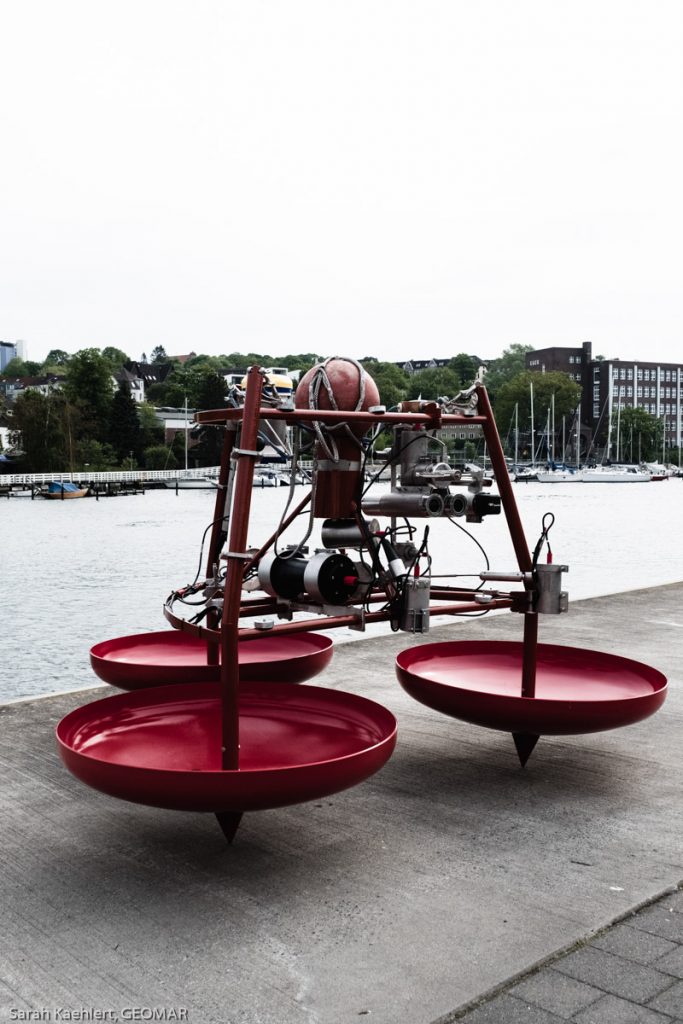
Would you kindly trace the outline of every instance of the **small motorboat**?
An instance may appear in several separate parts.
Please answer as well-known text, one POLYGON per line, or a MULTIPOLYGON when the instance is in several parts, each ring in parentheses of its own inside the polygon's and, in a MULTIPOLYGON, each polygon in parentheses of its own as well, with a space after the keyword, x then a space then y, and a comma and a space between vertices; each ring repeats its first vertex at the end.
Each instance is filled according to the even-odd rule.
POLYGON ((66 481, 52 481, 48 484, 48 488, 43 497, 50 499, 63 499, 84 498, 88 493, 88 488, 81 488, 76 484, 66 481))

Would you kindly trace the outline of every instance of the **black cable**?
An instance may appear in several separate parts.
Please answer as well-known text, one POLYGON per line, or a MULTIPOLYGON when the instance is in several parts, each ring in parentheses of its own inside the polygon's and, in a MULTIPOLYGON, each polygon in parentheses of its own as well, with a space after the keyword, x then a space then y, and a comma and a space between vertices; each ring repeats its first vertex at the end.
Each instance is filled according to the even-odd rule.
MULTIPOLYGON (((490 564, 488 556, 485 550, 478 540, 466 529, 451 517, 448 517, 449 521, 471 539, 480 550, 484 557, 487 572, 490 568, 490 564)), ((480 585, 475 588, 475 592, 479 590, 483 587, 485 581, 481 581, 480 585)), ((469 575, 467 574, 459 574, 462 575, 469 575)))
POLYGON ((202 536, 200 547, 199 562, 197 572, 193 581, 189 586, 194 588, 202 572, 203 553, 205 540, 207 534, 213 527, 217 523, 225 519, 225 515, 221 515, 209 524, 206 528, 202 536))
MULTIPOLYGON (((371 486, 379 480, 384 472, 393 465, 397 464, 400 459, 402 452, 406 450, 409 446, 421 439, 425 436, 425 432, 418 431, 413 438, 409 440, 407 444, 403 446, 401 450, 386 460, 384 464, 377 473, 372 476, 360 496, 361 501, 371 486)), ((365 457, 360 478, 361 482, 363 480, 369 452, 374 446, 379 435, 379 433, 372 443, 369 450, 365 452, 365 457)), ((427 432, 428 437, 433 438, 433 434, 427 432)))
POLYGON ((532 560, 532 568, 536 567, 542 548, 544 541, 548 546, 548 553, 552 559, 552 549, 551 551, 548 535, 550 530, 554 524, 555 520, 555 515, 551 512, 546 512, 542 518, 542 531, 533 553, 532 560), (550 520, 547 525, 545 521, 550 520))

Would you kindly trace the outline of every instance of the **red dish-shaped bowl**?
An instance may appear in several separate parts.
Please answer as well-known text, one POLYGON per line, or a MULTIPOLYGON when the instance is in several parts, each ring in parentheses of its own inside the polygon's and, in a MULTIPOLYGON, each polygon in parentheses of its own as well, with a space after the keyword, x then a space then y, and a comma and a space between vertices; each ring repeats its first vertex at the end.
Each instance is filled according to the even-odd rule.
POLYGON ((379 769, 391 755, 396 741, 396 720, 383 706, 360 696, 311 686, 283 687, 276 683, 241 683, 239 705, 240 745, 240 770, 221 769, 221 703, 218 683, 198 683, 120 694, 77 708, 59 723, 56 733, 59 752, 68 769, 84 783, 118 798, 149 805, 180 810, 242 812, 282 806, 319 798, 359 783, 379 769))
POLYGON ((632 724, 649 716, 660 707, 666 697, 667 679, 660 671, 636 661, 605 653, 562 646, 538 644, 536 687, 534 698, 521 696, 523 646, 520 642, 497 641, 457 641, 424 645, 401 652, 396 659, 396 670, 401 685, 416 700, 438 711, 474 724, 507 731, 546 735, 564 735, 596 732, 632 724))
MULTIPOLYGON (((92 668, 103 681, 119 688, 129 690, 201 681, 217 681, 220 676, 220 667, 207 664, 206 641, 181 631, 165 630, 116 638, 101 642, 92 647, 90 654, 92 668)), ((269 635, 239 642, 240 679, 298 683, 314 677, 330 662, 333 651, 333 641, 328 637, 313 632, 287 635, 269 635)))

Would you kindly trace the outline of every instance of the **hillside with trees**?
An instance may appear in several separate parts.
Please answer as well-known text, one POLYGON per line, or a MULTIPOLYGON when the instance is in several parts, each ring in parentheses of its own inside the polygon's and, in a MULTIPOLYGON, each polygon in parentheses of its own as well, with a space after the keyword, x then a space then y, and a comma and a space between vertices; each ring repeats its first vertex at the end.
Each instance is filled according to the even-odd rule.
MULTIPOLYGON (((10 427, 14 445, 22 450, 21 468, 30 472, 70 471, 87 465, 94 470, 137 467, 174 468, 184 460, 184 436, 165 444, 163 428, 154 409, 217 408, 225 401, 228 374, 240 376, 252 365, 277 366, 302 374, 326 357, 319 353, 287 353, 283 355, 234 351, 221 355, 192 354, 179 360, 168 356, 162 344, 152 348, 150 359, 133 360, 119 347, 86 348, 72 354, 53 348, 42 363, 12 359, 0 380, 49 378, 53 381, 45 394, 26 386, 11 405, 3 403, 3 422, 10 427), (146 374, 145 402, 134 401, 124 372, 146 374)), ((564 373, 530 373, 525 370, 525 356, 531 346, 512 344, 487 365, 485 378, 502 438, 508 437, 516 408, 520 433, 530 430, 530 381, 534 384, 536 430, 542 429, 550 406, 554 404, 556 424, 573 415, 580 398, 580 386, 564 373)), ((404 400, 449 398, 474 381, 481 360, 462 352, 443 365, 408 374, 401 365, 368 356, 360 361, 378 385, 382 402, 390 410, 404 400)), ((647 459, 656 458, 662 425, 641 409, 626 409, 621 420, 622 450, 647 459)), ((219 458, 222 431, 214 427, 194 430, 191 449, 193 465, 215 465, 219 458)))

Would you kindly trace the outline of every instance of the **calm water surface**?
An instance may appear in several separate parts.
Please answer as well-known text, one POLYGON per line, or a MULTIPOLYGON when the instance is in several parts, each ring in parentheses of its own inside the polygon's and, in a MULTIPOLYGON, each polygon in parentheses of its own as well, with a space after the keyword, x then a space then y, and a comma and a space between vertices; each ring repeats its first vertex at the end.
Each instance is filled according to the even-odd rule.
MULTIPOLYGON (((215 491, 151 491, 144 495, 59 502, 18 498, 0 502, 3 543, 2 658, 0 701, 100 685, 89 666, 89 647, 104 639, 168 627, 161 610, 168 592, 193 580, 197 571, 202 534, 213 518, 215 491)), ((517 484, 515 493, 531 550, 537 541, 544 512, 553 511, 557 519, 550 535, 555 561, 569 564, 566 586, 570 600, 683 581, 683 480, 674 479, 654 484, 517 484)), ((478 573, 485 567, 483 555, 471 539, 448 522, 429 520, 434 573, 478 573)), ((467 527, 487 551, 492 569, 508 570, 517 568, 503 515, 467 527)), ((260 545, 275 528, 286 499, 287 489, 254 489, 249 544, 260 545)), ((362 635, 345 629, 333 632, 336 642, 358 639, 362 635)), ((304 532, 303 519, 290 529, 287 539, 295 542, 304 532)), ((383 624, 372 628, 375 634, 389 629, 383 624)), ((416 521, 420 537, 426 521, 416 521)), ((299 487, 295 501, 305 493, 299 487)))

